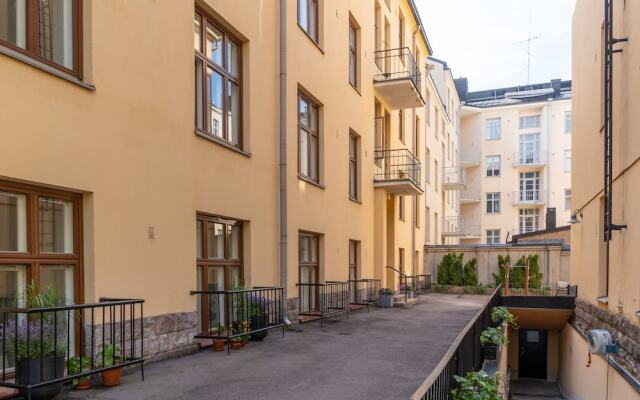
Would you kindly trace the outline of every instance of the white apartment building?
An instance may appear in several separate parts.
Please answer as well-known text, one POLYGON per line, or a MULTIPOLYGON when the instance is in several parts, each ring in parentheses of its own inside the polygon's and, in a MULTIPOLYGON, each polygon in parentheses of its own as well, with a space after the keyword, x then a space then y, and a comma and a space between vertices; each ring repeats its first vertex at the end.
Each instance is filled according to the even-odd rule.
POLYGON ((455 83, 451 70, 445 62, 429 56, 426 62, 425 130, 426 134, 425 149, 425 208, 425 241, 426 245, 447 244, 459 244, 459 238, 448 233, 460 230, 459 221, 460 188, 459 181, 460 176, 454 172, 459 170, 460 120, 461 104, 456 89, 455 83))
POLYGON ((462 244, 486 243, 490 244, 507 242, 514 235, 565 225, 570 220, 571 198, 571 141, 572 125, 571 102, 571 81, 552 80, 545 83, 473 92, 469 92, 466 77, 455 81, 459 96, 462 102, 460 144, 460 174, 462 182, 459 226, 477 227, 481 229, 464 229, 447 234, 457 236, 462 244))

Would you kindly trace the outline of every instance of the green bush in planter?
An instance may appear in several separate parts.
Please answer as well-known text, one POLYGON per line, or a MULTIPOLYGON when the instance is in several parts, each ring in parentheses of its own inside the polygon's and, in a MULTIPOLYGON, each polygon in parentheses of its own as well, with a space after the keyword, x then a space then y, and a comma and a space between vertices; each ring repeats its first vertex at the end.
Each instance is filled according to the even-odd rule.
POLYGON ((502 328, 489 327, 482 332, 480 337, 480 341, 483 346, 487 345, 492 346, 500 346, 507 343, 508 340, 501 329, 502 328))
POLYGON ((506 309, 508 308, 501 306, 497 307, 494 307, 491 312, 491 318, 494 323, 498 325, 506 324, 514 328, 516 328, 518 325, 516 321, 517 318, 506 309))
POLYGON ((498 373, 495 377, 489 376, 485 371, 479 371, 477 372, 469 372, 463 377, 454 375, 454 378, 458 384, 458 388, 452 390, 453 398, 455 400, 500 400, 503 398, 498 395, 498 386, 500 378, 498 373))
POLYGON ((474 286, 478 285, 478 280, 476 268, 477 263, 477 259, 473 258, 465 263, 463 269, 462 280, 461 284, 464 286, 474 286))
POLYGON ((441 285, 464 286, 476 286, 478 283, 477 272, 476 270, 477 260, 474 258, 463 264, 464 253, 449 253, 444 256, 442 261, 438 266, 438 284, 441 285))

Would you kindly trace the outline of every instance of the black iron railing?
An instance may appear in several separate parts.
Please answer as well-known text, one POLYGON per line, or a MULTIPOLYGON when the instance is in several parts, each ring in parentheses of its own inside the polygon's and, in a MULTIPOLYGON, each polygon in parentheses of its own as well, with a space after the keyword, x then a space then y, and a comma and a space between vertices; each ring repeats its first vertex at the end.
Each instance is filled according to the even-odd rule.
POLYGON ((375 151, 375 157, 376 161, 380 161, 379 166, 374 176, 374 182, 383 182, 408 180, 419 189, 421 189, 421 163, 409 149, 379 149, 375 151))
POLYGON ((408 298, 408 292, 405 288, 409 287, 409 276, 397 269, 391 266, 386 266, 386 268, 391 270, 398 274, 399 279, 398 282, 398 289, 400 293, 404 295, 404 299, 405 303, 407 302, 408 298))
POLYGON ((375 63, 378 67, 378 73, 374 75, 374 81, 376 82, 406 79, 410 79, 418 93, 421 95, 421 75, 419 67, 416 63, 413 55, 408 47, 374 51, 374 59, 375 63))
POLYGON ((423 292, 431 289, 431 285, 432 283, 431 279, 431 275, 422 274, 415 276, 417 277, 416 290, 419 292, 423 292))
POLYGON ((363 305, 368 307, 373 304, 377 303, 381 286, 381 281, 378 279, 362 279, 358 280, 349 280, 350 288, 350 303, 356 305, 363 305))
POLYGON ((198 306, 201 318, 201 330, 194 338, 224 340, 228 351, 230 341, 239 340, 257 335, 262 332, 281 327, 284 336, 284 303, 283 288, 277 287, 258 287, 250 289, 226 290, 209 290, 191 291, 190 294, 198 297, 198 306))
MULTIPOLYGON (((348 313, 349 311, 350 300, 349 281, 328 281, 324 283, 298 283, 299 293, 299 316, 316 317, 321 320, 321 325, 323 319, 337 314, 348 313)), ((307 322, 304 319, 300 322, 307 322)))
POLYGON ((435 400, 447 400, 452 399, 451 390, 457 386, 453 375, 462 376, 471 371, 478 371, 482 366, 484 359, 480 342, 480 335, 483 330, 491 325, 490 313, 492 308, 499 304, 499 294, 500 286, 493 291, 489 300, 460 333, 445 355, 410 399, 435 400))
POLYGON ((142 378, 144 379, 144 332, 143 299, 110 299, 104 298, 98 303, 36 308, 6 307, 0 308, 0 340, 2 364, 0 386, 19 390, 24 397, 29 398, 36 393, 51 389, 55 386, 61 387, 63 383, 115 369, 137 364, 141 365, 142 378))

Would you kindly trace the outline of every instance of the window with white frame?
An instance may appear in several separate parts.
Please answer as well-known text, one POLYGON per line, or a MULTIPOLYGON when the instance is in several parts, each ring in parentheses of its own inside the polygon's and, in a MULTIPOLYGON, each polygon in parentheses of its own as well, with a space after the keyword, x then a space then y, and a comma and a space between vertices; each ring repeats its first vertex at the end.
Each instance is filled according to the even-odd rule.
POLYGON ((520 234, 532 232, 539 230, 539 210, 536 208, 526 208, 519 210, 519 232, 520 234))
POLYGON ((567 134, 571 134, 572 132, 572 111, 566 111, 565 114, 565 126, 564 133, 567 134))
POLYGON ((500 192, 489 192, 491 193, 486 193, 486 212, 489 214, 495 214, 500 213, 500 192))
POLYGON ((565 200, 565 210, 571 210, 571 199, 572 189, 570 188, 568 188, 564 190, 565 200))
POLYGON ((486 231, 486 243, 489 244, 496 244, 500 243, 500 229, 489 229, 487 230, 486 231))
POLYGON ((486 166, 486 177, 495 177, 500 176, 501 162, 501 155, 492 155, 490 156, 486 156, 485 162, 486 166))
POLYGON ((430 176, 431 172, 430 163, 431 163, 430 156, 430 149, 428 148, 426 149, 425 160, 425 174, 426 182, 429 183, 430 183, 430 176))
POLYGON ((539 128, 541 120, 540 115, 530 115, 528 116, 523 116, 519 118, 519 129, 539 128))
POLYGON ((501 118, 490 118, 485 121, 486 127, 486 140, 496 140, 501 138, 501 118))
POLYGON ((571 150, 565 150, 564 153, 564 171, 567 172, 571 172, 571 150))

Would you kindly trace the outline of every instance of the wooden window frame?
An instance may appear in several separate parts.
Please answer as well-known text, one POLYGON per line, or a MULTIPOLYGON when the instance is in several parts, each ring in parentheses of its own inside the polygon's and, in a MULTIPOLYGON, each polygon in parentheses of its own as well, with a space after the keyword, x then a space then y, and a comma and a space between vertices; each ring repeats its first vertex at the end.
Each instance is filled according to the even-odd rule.
POLYGON ((415 196, 413 197, 414 205, 414 224, 415 228, 420 228, 420 196, 415 196))
POLYGON ((197 213, 196 218, 196 223, 202 222, 202 234, 201 241, 202 257, 196 256, 197 264, 197 268, 202 270, 202 282, 204 286, 209 281, 203 278, 207 277, 206 269, 209 267, 224 267, 225 275, 224 284, 225 282, 225 290, 231 290, 231 268, 239 268, 241 282, 244 278, 244 269, 243 254, 244 248, 243 221, 202 213, 197 213), (221 224, 225 226, 224 245, 224 257, 219 259, 212 259, 208 258, 207 224, 221 224), (239 227, 238 247, 238 259, 230 258, 229 238, 228 231, 228 227, 237 226, 239 227))
POLYGON ((243 49, 243 41, 232 33, 214 18, 209 15, 201 8, 196 5, 193 19, 199 19, 200 25, 200 40, 199 44, 200 50, 194 49, 195 59, 203 64, 199 72, 202 85, 201 101, 202 105, 202 121, 197 121, 197 102, 194 108, 196 112, 194 113, 196 132, 201 136, 228 147, 244 150, 243 109, 243 59, 242 55, 243 49), (222 76, 222 137, 215 136, 210 128, 206 110, 208 102, 207 95, 207 68, 222 76), (208 24, 223 34, 222 47, 222 66, 218 65, 207 57, 206 51, 207 29, 208 24), (228 117, 230 109, 228 87, 230 83, 237 85, 238 89, 238 144, 233 143, 229 128, 228 117), (238 76, 234 76, 228 69, 227 45, 230 41, 238 48, 237 66, 238 76), (198 128, 198 122, 202 123, 202 128, 198 128))
POLYGON ((320 0, 297 0, 297 24, 302 30, 309 38, 315 44, 320 48, 320 39, 319 41, 320 33, 320 0), (307 3, 307 24, 311 20, 310 11, 311 9, 310 4, 314 2, 315 6, 316 14, 314 20, 316 29, 315 30, 315 37, 308 31, 308 27, 306 28, 301 24, 300 3, 303 1, 307 3))
POLYGON ((27 184, 17 183, 0 180, 0 191, 24 195, 26 196, 27 224, 27 251, 20 251, 0 252, 0 265, 26 265, 26 273, 27 283, 35 281, 39 286, 40 282, 41 268, 53 265, 70 265, 74 267, 74 304, 83 304, 84 298, 83 243, 82 200, 81 194, 27 184), (39 239, 40 232, 39 219, 39 198, 46 198, 69 201, 73 206, 73 252, 68 254, 64 253, 40 252, 39 239))
POLYGON ((401 195, 399 195, 398 198, 398 204, 399 216, 399 220, 404 222, 405 220, 405 196, 401 195))
POLYGON ((350 131, 349 138, 349 197, 351 200, 358 201, 360 200, 359 179, 359 175, 360 171, 358 159, 360 138, 354 133, 350 131), (351 178, 355 179, 353 185, 355 188, 355 193, 351 192, 352 184, 351 178), (351 153, 351 148, 352 144, 354 149, 354 154, 351 153), (352 167, 354 172, 352 176, 352 171, 352 167))
POLYGON ((405 143, 404 130, 404 110, 400 109, 399 111, 398 109, 398 114, 399 122, 398 120, 399 126, 399 131, 398 136, 399 134, 399 139, 403 144, 405 143))
POLYGON ((349 40, 348 44, 349 48, 349 82, 354 88, 358 91, 360 78, 359 69, 360 66, 358 60, 358 42, 359 28, 354 21, 350 17, 349 22, 349 40), (351 70, 353 65, 353 79, 352 81, 351 70), (353 64, 350 62, 353 58, 353 64), (352 41, 352 33, 353 35, 353 44, 352 41))
POLYGON ((39 62, 82 80, 83 74, 82 34, 83 30, 82 18, 83 14, 82 8, 83 0, 72 0, 72 21, 73 25, 72 34, 73 68, 70 69, 44 57, 39 54, 39 50, 38 37, 39 33, 38 16, 38 10, 39 4, 38 0, 26 0, 26 21, 26 49, 4 40, 0 39, 0 46, 5 47, 14 51, 25 55, 39 62))
MULTIPOLYGON (((308 96, 300 92, 298 93, 296 110, 297 114, 297 127, 298 169, 298 175, 304 179, 318 185, 320 184, 320 153, 320 105, 308 96), (304 130, 309 137, 314 137, 317 143, 316 150, 316 155, 315 159, 316 163, 315 167, 317 176, 315 178, 307 174, 302 174, 302 156, 300 130, 304 130), (308 126, 303 124, 300 117, 300 105, 301 99, 308 103, 310 112, 314 110, 316 114, 317 130, 314 131, 311 125, 308 126)), ((311 145, 311 140, 307 140, 307 171, 311 173, 311 158, 310 156, 312 152, 311 145)))
MULTIPOLYGON (((320 254, 320 239, 321 235, 317 233, 306 231, 298 231, 298 282, 302 282, 302 267, 313 268, 314 270, 314 279, 316 284, 319 284, 321 259, 320 254), (311 253, 311 238, 315 238, 316 261, 303 261, 301 256, 302 252, 300 250, 300 242, 303 237, 309 240, 309 250, 311 253)), ((312 292, 315 292, 315 306, 318 307, 320 303, 320 294, 317 288, 312 292)), ((309 295, 309 307, 311 307, 311 301, 312 291, 310 288, 307 292, 309 295)))
POLYGON ((358 256, 360 244, 361 242, 357 240, 349 239, 348 260, 348 276, 349 280, 359 280, 359 267, 360 261, 358 256), (354 253, 354 263, 351 262, 351 254, 352 248, 354 253), (352 270, 353 272, 353 279, 352 276, 352 270))

